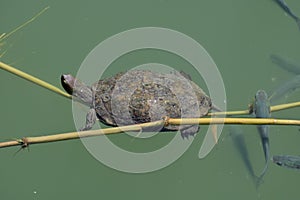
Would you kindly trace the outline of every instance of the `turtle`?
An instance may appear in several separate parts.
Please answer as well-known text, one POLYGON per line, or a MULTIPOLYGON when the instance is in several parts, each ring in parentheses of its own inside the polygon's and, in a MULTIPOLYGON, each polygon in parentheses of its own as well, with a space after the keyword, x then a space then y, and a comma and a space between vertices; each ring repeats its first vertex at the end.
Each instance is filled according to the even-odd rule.
MULTIPOLYGON (((86 125, 79 130, 88 130, 92 128, 97 119, 103 123, 110 126, 122 126, 150 122, 160 120, 164 117, 177 118, 196 118, 204 116, 212 109, 212 102, 209 96, 195 83, 190 78, 190 77, 182 72, 174 71, 168 73, 164 73, 148 70, 133 69, 126 72, 121 72, 111 77, 102 79, 89 86, 69 74, 63 74, 61 77, 61 83, 66 92, 70 94, 76 100, 90 107, 86 117, 86 125)), ((163 131, 180 131, 183 138, 187 138, 196 134, 199 130, 199 125, 167 125, 160 130, 163 131)))

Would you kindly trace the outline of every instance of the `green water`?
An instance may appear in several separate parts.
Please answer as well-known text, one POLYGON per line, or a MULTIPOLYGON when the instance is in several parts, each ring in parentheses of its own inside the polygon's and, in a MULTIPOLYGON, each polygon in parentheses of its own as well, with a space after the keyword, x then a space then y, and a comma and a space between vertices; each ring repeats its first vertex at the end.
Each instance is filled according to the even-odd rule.
MULTIPOLYGON (((27 26, 10 37, 1 48, 8 51, 0 60, 60 87, 59 77, 63 73, 75 74, 86 56, 98 43, 113 35, 129 29, 148 26, 169 28, 183 33, 191 37, 204 46, 216 63, 225 83, 228 109, 233 110, 245 109, 259 88, 269 92, 281 83, 294 76, 271 64, 269 57, 271 52, 299 60, 300 43, 300 33, 294 21, 289 17, 271 0, 184 1, 157 0, 153 1, 80 1, 14 1, 2 0, 0 8, 0 33, 7 33, 30 18, 46 6, 50 6, 49 10, 27 26)), ((122 199, 181 199, 185 198, 218 199, 270 199, 297 198, 299 194, 300 173, 296 171, 284 169, 271 164, 265 176, 263 183, 257 191, 252 180, 233 144, 227 126, 223 131, 219 143, 206 158, 198 160, 198 152, 207 126, 203 126, 190 147, 180 159, 164 169, 144 174, 133 174, 116 171, 104 165, 89 154, 80 140, 67 141, 30 146, 29 153, 26 149, 13 156, 18 147, 0 149, 1 168, 0 195, 2 199, 122 199)), ((1 111, 1 123, 0 136, 1 140, 66 132, 75 130, 73 119, 71 101, 21 79, 4 71, 0 71, 1 111)), ((270 131, 270 146, 272 155, 283 154, 299 155, 300 134, 297 127, 271 126, 270 131)), ((188 65, 180 59, 171 60, 172 56, 164 53, 144 51, 116 61, 112 65, 127 67, 148 62, 152 59, 171 65, 188 65)), ((250 159, 257 175, 264 166, 263 152, 255 126, 244 126, 244 131, 250 159)), ((125 136, 117 135, 111 139, 122 146, 133 145, 126 148, 133 151, 135 145, 141 152, 164 145, 156 138, 152 140, 157 142, 152 146, 146 143, 145 149, 135 140, 129 143, 124 142, 125 136)), ((299 107, 295 109, 274 113, 274 117, 299 119, 299 107)), ((300 15, 300 5, 297 0, 286 0, 291 8, 300 15)), ((297 101, 300 97, 298 92, 281 102, 297 101)), ((107 73, 114 73, 121 70, 117 68, 107 73)), ((168 137, 161 136, 162 140, 168 141, 168 137)))

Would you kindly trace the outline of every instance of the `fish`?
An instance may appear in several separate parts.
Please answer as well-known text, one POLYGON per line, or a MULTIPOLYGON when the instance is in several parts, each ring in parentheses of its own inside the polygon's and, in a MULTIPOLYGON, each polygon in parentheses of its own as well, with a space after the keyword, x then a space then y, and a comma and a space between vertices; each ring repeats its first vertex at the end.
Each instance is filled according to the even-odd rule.
POLYGON ((274 155, 271 160, 276 164, 280 166, 292 169, 300 169, 300 156, 288 155, 274 155))
POLYGON ((234 125, 230 126, 230 132, 231 138, 233 142, 234 146, 239 154, 248 172, 253 179, 255 182, 256 180, 256 178, 252 164, 251 164, 249 155, 244 136, 242 130, 240 126, 232 126, 234 125))
POLYGON ((283 83, 283 84, 273 91, 272 95, 269 98, 270 102, 273 102, 279 99, 284 96, 285 96, 294 91, 300 87, 300 65, 290 60, 282 58, 281 56, 275 54, 271 54, 270 57, 271 61, 287 71, 295 74, 297 75, 293 78, 283 83))
POLYGON ((290 61, 292 60, 284 59, 284 58, 280 56, 275 54, 271 54, 270 57, 271 61, 275 64, 287 71, 292 73, 298 75, 300 74, 300 65, 295 63, 296 62, 290 61))
MULTIPOLYGON (((263 90, 258 90, 255 96, 255 101, 253 105, 253 114, 254 112, 256 118, 269 118, 271 117, 270 110, 270 104, 267 93, 263 90)), ((269 126, 267 125, 258 125, 257 128, 260 135, 261 140, 263 148, 265 159, 265 166, 258 179, 262 179, 265 174, 267 170, 270 156, 269 133, 269 126)))
POLYGON ((300 74, 298 75, 297 75, 291 79, 285 82, 274 91, 273 92, 271 96, 269 97, 269 101, 272 102, 273 102, 279 99, 284 96, 288 95, 289 93, 293 92, 299 88, 300 86, 300 74))
POLYGON ((294 13, 288 6, 284 0, 274 0, 287 14, 295 20, 297 24, 299 29, 300 29, 300 18, 295 14, 294 13))

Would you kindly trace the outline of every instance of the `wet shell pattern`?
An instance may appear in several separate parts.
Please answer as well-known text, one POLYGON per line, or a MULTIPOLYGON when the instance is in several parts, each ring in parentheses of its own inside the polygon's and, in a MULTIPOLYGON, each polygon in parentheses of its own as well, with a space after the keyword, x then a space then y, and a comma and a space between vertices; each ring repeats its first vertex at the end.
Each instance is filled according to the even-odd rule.
MULTIPOLYGON (((200 117, 206 115, 212 106, 211 99, 204 93, 200 87, 190 80, 187 79, 178 72, 174 72, 165 74, 146 70, 132 70, 125 73, 119 73, 112 77, 100 80, 92 85, 93 98, 93 106, 96 111, 98 117, 103 123, 114 126, 118 126, 141 123, 159 120, 166 116, 174 118, 200 117)), ((199 125, 193 126, 189 125, 183 126, 174 126, 168 125, 164 130, 176 130, 180 129, 184 136, 193 135, 199 130, 199 125)))

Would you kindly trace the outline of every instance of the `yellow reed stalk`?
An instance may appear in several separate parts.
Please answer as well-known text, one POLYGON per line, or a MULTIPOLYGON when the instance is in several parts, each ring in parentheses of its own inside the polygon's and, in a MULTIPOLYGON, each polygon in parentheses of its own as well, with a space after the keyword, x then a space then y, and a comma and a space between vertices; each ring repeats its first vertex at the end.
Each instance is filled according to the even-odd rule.
POLYGON ((72 97, 72 96, 63 91, 56 87, 40 79, 26 73, 13 67, 6 64, 2 62, 0 62, 0 68, 1 68, 24 79, 32 82, 38 85, 56 93, 63 96, 71 99, 72 97))
POLYGON ((300 120, 277 119, 263 118, 257 119, 259 118, 190 118, 178 119, 166 118, 163 120, 140 124, 118 127, 109 128, 96 130, 92 130, 79 132, 73 132, 42 136, 30 137, 25 137, 21 139, 17 139, 9 141, 4 142, 0 142, 0 148, 15 146, 20 146, 23 148, 27 147, 31 144, 54 142, 81 138, 88 137, 104 135, 115 134, 130 131, 137 131, 139 135, 142 130, 146 128, 158 126, 176 125, 180 125, 187 124, 185 125, 200 124, 238 124, 259 125, 263 124, 276 125, 300 125, 300 120))

